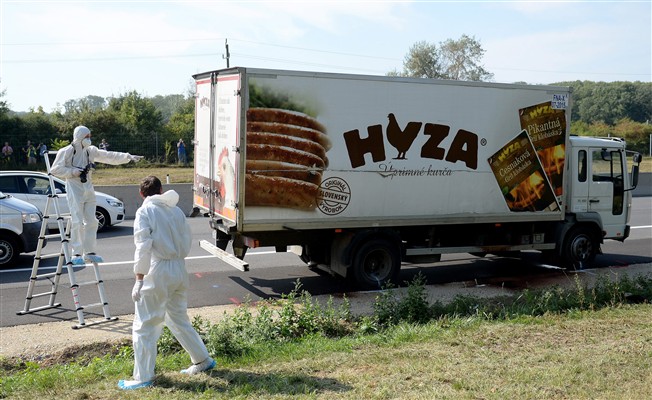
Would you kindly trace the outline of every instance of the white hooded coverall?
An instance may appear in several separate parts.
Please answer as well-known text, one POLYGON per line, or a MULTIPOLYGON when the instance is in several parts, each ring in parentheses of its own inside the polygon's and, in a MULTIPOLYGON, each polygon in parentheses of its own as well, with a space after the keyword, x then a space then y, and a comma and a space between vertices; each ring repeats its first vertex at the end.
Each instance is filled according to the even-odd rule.
POLYGON ((140 300, 135 303, 135 315, 133 323, 133 343, 135 363, 133 377, 135 381, 148 382, 154 378, 157 352, 157 342, 162 332, 164 322, 182 346, 189 354, 193 364, 201 363, 210 356, 200 337, 193 327, 187 314, 187 292, 189 281, 184 259, 189 253, 192 239, 189 225, 182 210, 176 206, 179 196, 175 191, 171 190, 160 195, 146 196, 141 207, 137 210, 134 225, 135 259, 134 274, 145 274, 140 300))
POLYGON ((96 238, 98 222, 95 216, 96 206, 96 199, 91 177, 92 172, 89 170, 86 183, 82 183, 80 177, 75 175, 75 171, 83 170, 89 163, 100 162, 115 165, 128 163, 132 157, 129 153, 115 152, 101 150, 94 146, 83 147, 81 142, 89 132, 85 130, 76 130, 71 144, 59 150, 51 167, 51 174, 66 180, 66 195, 71 217, 71 247, 73 255, 82 255, 88 253, 94 253, 96 248, 96 238))

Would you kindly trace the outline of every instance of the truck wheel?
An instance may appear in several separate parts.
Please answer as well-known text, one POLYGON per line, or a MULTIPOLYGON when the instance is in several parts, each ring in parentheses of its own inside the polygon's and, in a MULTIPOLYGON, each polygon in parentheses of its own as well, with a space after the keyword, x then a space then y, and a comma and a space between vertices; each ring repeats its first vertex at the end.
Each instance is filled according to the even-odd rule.
POLYGON ((353 260, 353 275, 357 283, 361 286, 367 288, 381 288, 387 283, 393 281, 397 276, 400 269, 400 258, 399 249, 389 241, 381 239, 376 239, 363 244, 357 251, 353 260))
POLYGON ((16 241, 10 237, 6 237, 2 236, 4 237, 0 237, 0 268, 12 265, 18 257, 20 252, 16 241))
POLYGON ((598 250, 599 245, 592 231, 585 227, 576 227, 570 231, 567 235, 562 253, 564 266, 571 269, 581 269, 590 266, 594 260, 598 250))

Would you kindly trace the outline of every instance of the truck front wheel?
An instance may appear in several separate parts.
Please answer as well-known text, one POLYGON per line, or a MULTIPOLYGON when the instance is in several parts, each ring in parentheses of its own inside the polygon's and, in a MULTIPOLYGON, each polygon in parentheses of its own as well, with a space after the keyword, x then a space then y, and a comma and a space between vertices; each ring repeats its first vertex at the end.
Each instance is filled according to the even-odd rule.
POLYGON ((565 267, 572 269, 581 269, 590 266, 593 262, 598 251, 599 245, 593 232, 586 227, 579 226, 573 229, 568 233, 564 243, 563 253, 563 262, 565 267))
POLYGON ((380 288, 389 282, 395 280, 400 270, 400 256, 399 249, 388 240, 380 239, 375 239, 365 243, 356 251, 352 266, 354 278, 359 285, 366 288, 380 288))

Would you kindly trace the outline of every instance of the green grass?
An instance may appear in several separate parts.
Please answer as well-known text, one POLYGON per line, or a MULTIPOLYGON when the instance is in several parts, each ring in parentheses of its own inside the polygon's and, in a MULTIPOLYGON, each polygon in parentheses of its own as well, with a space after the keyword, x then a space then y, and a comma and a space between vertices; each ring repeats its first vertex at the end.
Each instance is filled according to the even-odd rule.
POLYGON ((422 325, 400 324, 377 335, 348 337, 337 340, 316 336, 308 337, 299 342, 271 345, 257 356, 239 360, 219 359, 219 366, 210 373, 189 377, 176 372, 190 362, 186 355, 160 357, 155 387, 133 393, 122 393, 116 386, 118 380, 130 376, 132 362, 130 358, 113 355, 95 359, 87 365, 72 364, 41 368, 33 365, 2 378, 3 395, 8 398, 107 399, 117 398, 150 399, 166 398, 173 399, 423 399, 503 399, 507 398, 530 399, 602 399, 645 398, 652 391, 652 331, 649 325, 650 305, 637 305, 559 315, 551 314, 543 316, 491 321, 469 318, 430 322, 422 325))
MULTIPOLYGON (((186 167, 173 166, 150 165, 142 162, 137 165, 147 165, 143 167, 130 165, 127 167, 116 167, 100 164, 93 174, 93 181, 94 185, 116 185, 139 184, 141 179, 149 175, 154 175, 158 177, 165 183, 165 176, 169 174, 171 183, 192 183, 194 171, 192 166, 186 167)), ((641 172, 652 172, 652 160, 648 157, 643 160, 640 169, 641 172)))
POLYGON ((318 303, 297 284, 296 290, 281 300, 254 306, 244 305, 215 325, 197 318, 193 321, 219 365, 209 373, 188 377, 177 372, 191 363, 166 330, 160 342, 155 387, 124 394, 117 387, 117 380, 129 378, 133 364, 129 342, 90 345, 39 362, 0 358, 0 398, 111 399, 115 398, 166 399, 499 399, 595 399, 646 398, 652 391, 652 330, 650 326, 652 277, 626 278, 600 281, 593 287, 577 286, 572 289, 553 288, 539 291, 525 291, 520 297, 498 299, 459 298, 447 305, 424 303, 422 280, 417 276, 403 296, 388 289, 377 296, 373 315, 360 318, 351 317, 346 301, 338 306, 318 303), (391 305, 402 311, 389 318, 391 305))
POLYGON ((93 184, 97 186, 112 185, 122 185, 139 184, 142 179, 150 174, 156 176, 165 184, 167 174, 170 178, 170 183, 192 183, 194 171, 192 167, 162 166, 117 168, 109 166, 102 165, 93 172, 93 184))

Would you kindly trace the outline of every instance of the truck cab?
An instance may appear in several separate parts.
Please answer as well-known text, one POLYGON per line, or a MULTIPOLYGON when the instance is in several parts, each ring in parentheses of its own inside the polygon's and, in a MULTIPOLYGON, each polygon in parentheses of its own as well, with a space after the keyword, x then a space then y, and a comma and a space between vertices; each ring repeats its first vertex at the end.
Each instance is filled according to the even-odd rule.
POLYGON ((600 238, 624 241, 629 235, 629 222, 631 202, 631 192, 636 186, 638 178, 638 168, 642 157, 637 153, 632 153, 632 171, 627 171, 627 154, 624 140, 613 138, 599 138, 570 136, 571 151, 570 158, 571 162, 569 178, 570 182, 567 212, 576 216, 580 220, 594 220, 601 227, 600 238))

